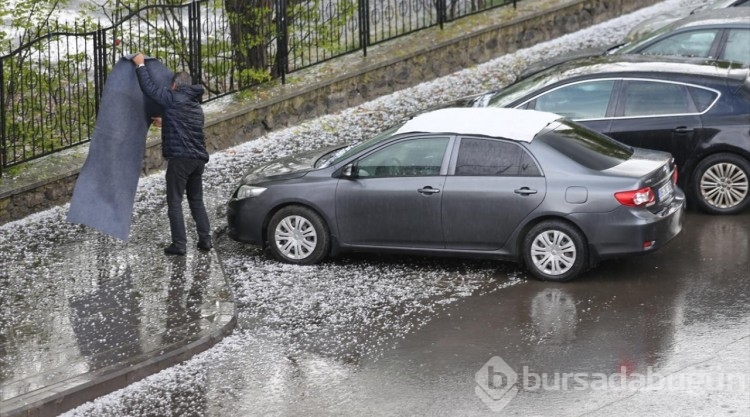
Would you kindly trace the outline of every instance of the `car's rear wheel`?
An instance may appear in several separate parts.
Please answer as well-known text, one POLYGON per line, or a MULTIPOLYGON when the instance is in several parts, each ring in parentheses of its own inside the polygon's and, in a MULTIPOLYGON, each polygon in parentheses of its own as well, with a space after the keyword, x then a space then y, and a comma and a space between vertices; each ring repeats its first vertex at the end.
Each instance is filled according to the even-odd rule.
POLYGON ((330 238, 327 226, 322 218, 314 211, 306 207, 294 205, 283 208, 273 215, 268 225, 267 234, 271 253, 278 259, 284 262, 296 264, 314 264, 319 262, 327 256, 330 244, 330 238))
POLYGON ((737 155, 726 153, 722 153, 709 156, 701 161, 696 167, 692 183, 697 205, 702 211, 713 214, 733 214, 744 210, 750 203, 749 193, 750 165, 747 160, 737 155))
POLYGON ((558 220, 548 220, 535 225, 525 236, 523 244, 523 255, 526 266, 534 276, 542 280, 564 282, 572 279, 585 270, 587 264, 588 252, 583 234, 574 226, 566 222, 558 220))

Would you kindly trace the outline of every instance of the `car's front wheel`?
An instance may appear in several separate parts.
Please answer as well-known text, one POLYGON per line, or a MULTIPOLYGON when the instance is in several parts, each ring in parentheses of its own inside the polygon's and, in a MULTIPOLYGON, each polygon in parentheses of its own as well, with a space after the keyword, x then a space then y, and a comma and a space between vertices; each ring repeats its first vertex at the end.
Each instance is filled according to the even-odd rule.
POLYGON ((701 161, 696 167, 693 180, 693 194, 695 195, 697 204, 702 211, 713 214, 735 214, 745 209, 750 203, 749 193, 750 163, 740 156, 728 153, 722 153, 709 156, 701 161))
POLYGON ((330 238, 327 226, 322 218, 314 211, 306 207, 296 205, 284 207, 273 215, 269 222, 267 230, 267 236, 271 253, 278 259, 284 262, 296 264, 314 264, 319 262, 327 256, 330 244, 330 238))
POLYGON ((548 220, 535 225, 526 235, 523 244, 523 255, 526 266, 534 276, 542 280, 561 282, 571 280, 586 269, 588 254, 584 236, 577 228, 566 222, 558 220, 548 220))

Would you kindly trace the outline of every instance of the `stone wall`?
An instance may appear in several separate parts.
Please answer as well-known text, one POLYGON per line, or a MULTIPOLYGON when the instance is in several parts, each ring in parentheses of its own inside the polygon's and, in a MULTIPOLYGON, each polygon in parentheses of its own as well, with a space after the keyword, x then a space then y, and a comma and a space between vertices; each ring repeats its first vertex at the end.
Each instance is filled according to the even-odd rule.
MULTIPOLYGON (((290 79, 299 78, 285 85, 258 89, 255 98, 233 102, 229 111, 218 115, 207 114, 207 145, 210 152, 221 150, 260 136, 268 131, 294 125, 302 121, 351 107, 376 98, 492 59, 507 53, 567 34, 652 4, 656 0, 569 0, 550 6, 550 1, 536 0, 519 1, 519 11, 501 10, 494 11, 498 23, 485 22, 466 28, 472 17, 446 25, 446 30, 430 28, 369 49, 367 57, 351 55, 322 65, 310 75, 289 74, 290 79)), ((83 159, 73 160, 62 174, 53 168, 59 165, 53 159, 49 164, 50 174, 31 183, 0 192, 0 224, 68 202, 83 159)), ((144 173, 164 168, 158 140, 150 139, 147 145, 144 173)))

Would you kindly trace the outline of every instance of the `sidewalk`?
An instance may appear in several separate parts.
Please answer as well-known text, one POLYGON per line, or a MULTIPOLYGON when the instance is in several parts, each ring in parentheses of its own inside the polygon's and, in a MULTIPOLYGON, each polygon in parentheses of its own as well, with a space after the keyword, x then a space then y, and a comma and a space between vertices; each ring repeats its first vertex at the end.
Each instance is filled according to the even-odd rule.
POLYGON ((0 272, 0 381, 0 415, 9 417, 19 415, 48 416, 57 414, 182 361, 214 345, 233 329, 236 321, 234 306, 215 250, 204 254, 191 246, 186 257, 168 257, 163 254, 163 246, 169 239, 168 226, 163 219, 164 207, 157 205, 138 212, 129 243, 124 243, 81 226, 64 226, 64 209, 41 221, 31 221, 12 226, 13 241, 1 239, 0 250, 3 266, 0 272), (38 243, 36 247, 14 247, 14 241, 38 243))

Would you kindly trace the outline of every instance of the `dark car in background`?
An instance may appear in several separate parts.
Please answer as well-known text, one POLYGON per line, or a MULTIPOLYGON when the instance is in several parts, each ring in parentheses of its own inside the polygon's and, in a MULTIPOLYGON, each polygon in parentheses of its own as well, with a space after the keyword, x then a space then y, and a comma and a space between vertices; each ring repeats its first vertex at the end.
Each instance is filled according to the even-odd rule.
POLYGON ((691 15, 667 25, 656 31, 624 45, 610 50, 609 54, 638 54, 695 57, 700 58, 712 58, 746 64, 750 64, 750 7, 734 9, 717 9, 691 15))
POLYGON ((523 262, 536 278, 566 282, 603 259, 650 253, 666 244, 681 231, 684 219, 684 194, 674 183, 676 171, 670 154, 627 146, 555 114, 525 110, 457 108, 424 113, 359 145, 319 151, 270 162, 249 171, 228 201, 228 235, 238 241, 269 247, 272 254, 281 261, 298 264, 312 264, 340 251, 365 251, 477 256, 523 262))
POLYGON ((686 16, 703 13, 712 10, 726 9, 737 10, 750 7, 750 0, 719 0, 693 8, 677 8, 673 10, 648 19, 633 27, 626 36, 626 40, 631 41, 639 38, 662 27, 686 16))
POLYGON ((743 65, 750 65, 750 8, 740 8, 738 9, 713 9, 678 20, 659 29, 644 33, 635 39, 622 43, 601 47, 586 48, 536 62, 532 62, 519 74, 519 78, 524 78, 556 65, 576 59, 604 55, 617 55, 634 54, 661 56, 671 56, 728 61, 743 65))
POLYGON ((748 189, 750 174, 750 83, 748 67, 715 60, 700 62, 693 59, 685 59, 631 55, 614 55, 582 58, 556 65, 522 79, 501 90, 462 99, 444 106, 501 107, 547 111, 563 115, 628 145, 670 152, 674 156, 679 170, 681 186, 688 192, 688 200, 706 212, 717 214, 740 213, 750 205, 748 189))

